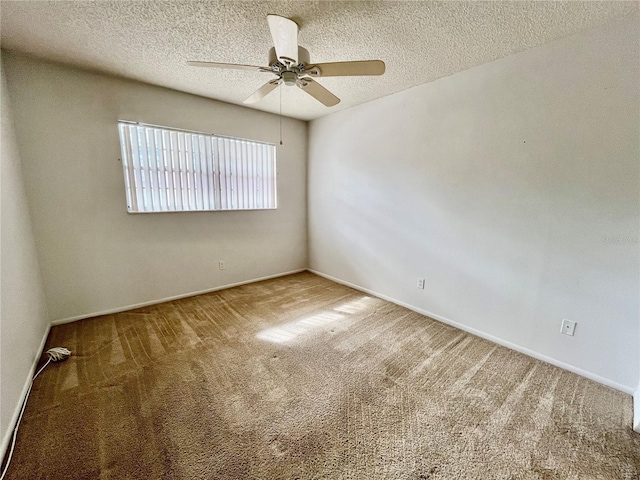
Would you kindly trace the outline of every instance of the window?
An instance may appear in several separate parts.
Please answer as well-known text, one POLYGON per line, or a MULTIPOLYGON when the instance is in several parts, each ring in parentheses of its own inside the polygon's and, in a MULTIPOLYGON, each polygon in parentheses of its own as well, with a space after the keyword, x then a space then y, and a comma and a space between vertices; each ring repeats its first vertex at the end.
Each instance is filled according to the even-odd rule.
POLYGON ((119 128, 128 212, 133 213, 186 211, 273 209, 277 208, 275 146, 271 144, 124 121, 119 121, 119 128))

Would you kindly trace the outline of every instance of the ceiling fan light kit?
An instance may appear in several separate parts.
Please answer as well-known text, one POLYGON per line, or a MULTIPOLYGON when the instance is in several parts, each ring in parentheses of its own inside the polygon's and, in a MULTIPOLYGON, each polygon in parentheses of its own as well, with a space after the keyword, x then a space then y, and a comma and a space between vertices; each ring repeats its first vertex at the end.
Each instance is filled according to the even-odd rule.
POLYGON ((385 63, 380 60, 373 60, 311 64, 309 51, 298 45, 298 26, 293 20, 277 15, 268 15, 267 18, 274 45, 268 52, 268 67, 210 62, 192 61, 186 63, 192 66, 219 68, 236 69, 275 74, 277 78, 269 81, 247 98, 243 103, 250 104, 258 102, 280 85, 291 86, 296 86, 326 106, 330 107, 338 104, 341 100, 311 77, 352 76, 382 75, 385 71, 385 63))

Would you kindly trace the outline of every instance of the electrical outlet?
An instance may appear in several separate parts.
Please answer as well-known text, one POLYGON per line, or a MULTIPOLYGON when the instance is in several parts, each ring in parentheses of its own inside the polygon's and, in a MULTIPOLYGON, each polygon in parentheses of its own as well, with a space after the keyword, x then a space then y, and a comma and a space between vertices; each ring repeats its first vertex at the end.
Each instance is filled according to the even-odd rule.
POLYGON ((223 261, 219 261, 219 268, 220 270, 224 270, 225 268, 225 263, 223 261))
POLYGON ((422 289, 426 288, 425 287, 425 279, 423 278, 418 278, 417 283, 417 288, 422 289))
POLYGON ((561 333, 571 336, 574 336, 574 334, 576 326, 576 322, 567 319, 563 319, 562 321, 561 328, 561 333))

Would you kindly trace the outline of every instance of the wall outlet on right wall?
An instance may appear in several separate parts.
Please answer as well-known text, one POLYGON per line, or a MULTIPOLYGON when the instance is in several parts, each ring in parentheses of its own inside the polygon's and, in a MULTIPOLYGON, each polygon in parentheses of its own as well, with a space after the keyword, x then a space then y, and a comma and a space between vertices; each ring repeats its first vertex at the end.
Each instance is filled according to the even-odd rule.
POLYGON ((561 333, 571 336, 574 336, 576 326, 576 322, 567 319, 563 319, 562 321, 561 328, 561 333))

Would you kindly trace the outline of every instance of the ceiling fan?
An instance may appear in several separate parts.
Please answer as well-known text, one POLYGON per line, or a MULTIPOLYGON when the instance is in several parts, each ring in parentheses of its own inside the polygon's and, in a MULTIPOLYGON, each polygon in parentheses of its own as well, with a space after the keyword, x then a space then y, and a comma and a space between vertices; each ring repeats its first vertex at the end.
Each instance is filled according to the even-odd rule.
POLYGON ((385 71, 384 61, 377 60, 323 63, 311 64, 309 52, 298 44, 298 25, 291 19, 277 15, 269 14, 267 18, 274 45, 268 52, 268 67, 210 62, 192 61, 186 63, 191 66, 245 70, 275 74, 277 78, 270 80, 245 100, 243 103, 250 104, 258 102, 280 85, 291 86, 295 85, 328 107, 338 104, 341 100, 311 77, 351 76, 382 75, 385 71))

